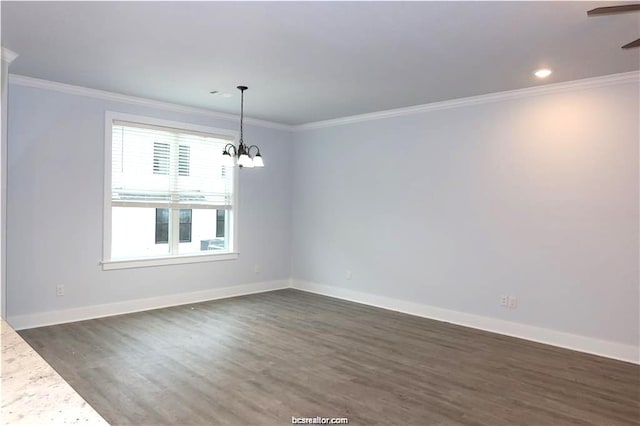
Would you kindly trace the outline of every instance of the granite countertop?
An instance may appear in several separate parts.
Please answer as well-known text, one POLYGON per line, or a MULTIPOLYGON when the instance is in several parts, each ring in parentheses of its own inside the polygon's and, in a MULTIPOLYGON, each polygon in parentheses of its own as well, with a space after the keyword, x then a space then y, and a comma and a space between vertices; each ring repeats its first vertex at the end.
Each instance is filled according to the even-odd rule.
POLYGON ((2 319, 1 324, 1 341, 2 345, 0 374, 1 378, 0 395, 1 402, 0 421, 2 425, 8 424, 39 425, 77 424, 108 425, 106 421, 37 353, 2 319))

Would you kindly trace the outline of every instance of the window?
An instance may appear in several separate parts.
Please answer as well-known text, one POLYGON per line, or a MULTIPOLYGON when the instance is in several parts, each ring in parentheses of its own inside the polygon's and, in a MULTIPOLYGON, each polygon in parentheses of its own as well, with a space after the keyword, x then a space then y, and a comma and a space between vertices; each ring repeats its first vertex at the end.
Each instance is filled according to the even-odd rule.
POLYGON ((178 170, 179 176, 189 176, 190 154, 190 146, 186 145, 179 145, 179 149, 178 170))
MULTIPOLYGON (((170 145, 167 143, 154 142, 153 173, 158 174, 168 175, 170 168, 170 145)), ((178 172, 179 176, 189 176, 190 150, 190 146, 186 145, 178 145, 178 172)))
POLYGON ((224 238, 225 234, 225 222, 226 220, 225 215, 225 211, 223 210, 218 210, 216 220, 217 220, 216 229, 216 237, 219 237, 224 238))
POLYGON ((164 143, 154 142, 153 170, 153 173, 156 174, 169 175, 170 153, 170 146, 168 143, 164 143))
POLYGON ((156 208, 156 217, 155 240, 155 244, 163 244, 168 243, 169 239, 169 209, 160 208, 156 208))
POLYGON ((109 113, 106 120, 111 132, 107 141, 109 157, 106 186, 109 190, 105 200, 105 245, 104 264, 106 269, 154 264, 176 263, 233 258, 234 243, 235 185, 236 173, 234 169, 225 169, 221 162, 224 145, 233 141, 234 135, 228 132, 196 126, 113 113, 109 113))
POLYGON ((179 232, 179 243, 190 243, 191 241, 192 214, 192 209, 181 209, 179 212, 180 219, 179 232))
MULTIPOLYGON (((170 209, 162 209, 156 208, 155 244, 167 244, 169 240, 169 221, 170 209)), ((179 241, 181 243, 187 243, 191 242, 192 210, 190 209, 181 209, 179 212, 180 218, 179 241)), ((223 212, 225 210, 218 210, 223 212)))

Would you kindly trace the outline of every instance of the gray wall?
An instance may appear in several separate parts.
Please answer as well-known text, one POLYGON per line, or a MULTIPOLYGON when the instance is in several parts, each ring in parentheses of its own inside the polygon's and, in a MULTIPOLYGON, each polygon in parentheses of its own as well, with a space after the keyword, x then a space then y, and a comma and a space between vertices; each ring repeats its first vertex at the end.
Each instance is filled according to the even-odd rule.
POLYGON ((11 84, 9 97, 8 210, 7 254, 8 270, 8 316, 28 314, 209 289, 244 283, 288 279, 290 272, 290 132, 251 126, 245 128, 245 139, 260 146, 268 168, 242 171, 240 181, 239 239, 240 258, 229 261, 106 271, 97 263, 102 259, 103 217, 104 132, 105 110, 116 111, 236 130, 239 122, 213 119, 209 117, 183 114, 11 84), (56 297, 56 284, 65 284, 66 296, 56 297), (254 274, 254 263, 262 266, 260 275, 254 274))
POLYGON ((8 69, 10 62, 9 58, 5 58, 4 48, 0 47, 1 50, 0 55, 0 102, 0 317, 5 318, 6 314, 6 240, 5 236, 6 232, 6 197, 7 181, 6 177, 7 161, 7 126, 8 78, 8 69))
POLYGON ((553 94, 299 132, 294 143, 292 261, 292 278, 378 295, 634 345, 638 344, 638 84, 631 83, 553 94), (520 307, 511 310, 499 307, 499 295, 517 295, 520 307), (344 278, 347 269, 354 271, 351 281, 344 278))
POLYGON ((104 111, 111 110, 236 130, 237 123, 13 85, 9 93, 8 229, 7 233, 8 315, 22 315, 223 287, 237 284, 292 278, 628 344, 638 344, 638 138, 638 83, 631 83, 458 108, 294 133, 248 126, 246 139, 261 145, 268 167, 240 173, 240 259, 233 261, 106 271, 99 266, 102 249, 104 111), (519 308, 511 311, 497 306, 501 294, 518 296, 519 308), (56 284, 66 285, 65 297, 55 297, 56 284), (253 264, 261 264, 262 275, 253 274, 253 264), (352 280, 345 280, 346 269, 353 270, 352 280))

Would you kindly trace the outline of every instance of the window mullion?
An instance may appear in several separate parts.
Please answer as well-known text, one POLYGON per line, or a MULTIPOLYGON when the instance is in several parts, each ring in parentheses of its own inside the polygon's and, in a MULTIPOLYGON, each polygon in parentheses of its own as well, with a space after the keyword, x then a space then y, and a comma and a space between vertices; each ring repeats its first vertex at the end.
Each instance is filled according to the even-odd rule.
POLYGON ((177 208, 171 208, 170 210, 171 214, 170 219, 170 225, 169 229, 170 235, 170 252, 174 255, 179 254, 180 225, 180 210, 177 208))

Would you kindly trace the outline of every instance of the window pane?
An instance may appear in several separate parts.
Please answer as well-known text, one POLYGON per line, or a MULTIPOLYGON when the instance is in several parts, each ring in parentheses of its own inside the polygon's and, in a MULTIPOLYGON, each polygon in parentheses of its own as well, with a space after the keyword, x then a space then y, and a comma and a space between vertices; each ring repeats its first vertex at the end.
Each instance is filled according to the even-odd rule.
POLYGON ((156 218, 155 243, 158 244, 168 243, 169 233, 169 209, 160 209, 156 208, 156 218))
MULTIPOLYGON (((112 207, 112 259, 136 258, 151 257, 169 254, 169 244, 156 244, 158 210, 168 210, 163 209, 128 207, 112 207)), ((169 234, 169 224, 167 220, 166 225, 166 234, 169 234)), ((159 215, 164 218, 163 211, 159 215)))
POLYGON ((216 223, 216 237, 224 238, 225 236, 226 224, 226 210, 217 210, 216 223))
POLYGON ((181 209, 179 212, 179 224, 180 222, 179 237, 180 243, 191 243, 192 221, 192 209, 181 209))
MULTIPOLYGON (((190 242, 180 242, 179 247, 180 254, 228 251, 228 242, 226 238, 222 237, 217 237, 217 219, 218 215, 216 210, 210 209, 193 209, 191 215, 192 223, 190 224, 191 230, 191 238, 190 242)), ((181 232, 184 224, 181 224, 181 232)))

